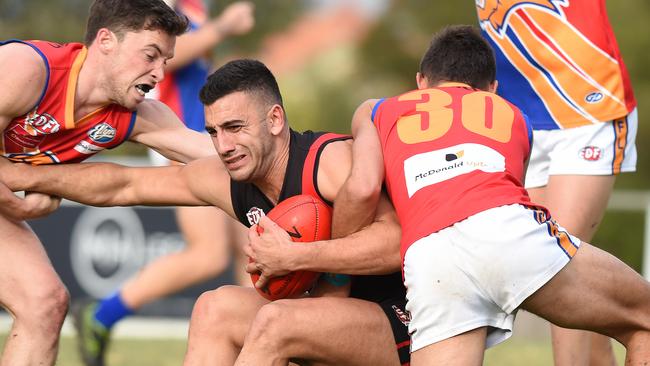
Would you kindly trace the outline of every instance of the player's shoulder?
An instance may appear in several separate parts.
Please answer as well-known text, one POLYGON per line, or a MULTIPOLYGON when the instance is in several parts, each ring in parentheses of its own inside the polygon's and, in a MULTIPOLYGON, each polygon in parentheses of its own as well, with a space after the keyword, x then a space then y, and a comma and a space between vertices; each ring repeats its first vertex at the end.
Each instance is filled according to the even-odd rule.
POLYGON ((0 103, 3 111, 8 111, 8 113, 17 116, 25 113, 37 103, 41 95, 47 79, 47 71, 45 63, 42 57, 30 46, 22 43, 9 43, 4 45, 0 46, 0 70, 4 71, 0 74, 0 85, 7 86, 11 86, 0 90, 0 98, 6 103, 0 103))
POLYGON ((320 158, 321 164, 336 164, 339 159, 349 159, 351 155, 353 138, 344 137, 344 138, 335 140, 328 143, 324 146, 320 158))
POLYGON ((6 43, 0 43, 0 55, 4 57, 10 57, 13 59, 18 59, 22 61, 30 62, 39 61, 42 63, 42 57, 35 48, 31 45, 22 41, 9 41, 6 43))
POLYGON ((1 73, 8 77, 14 77, 22 75, 31 75, 32 83, 35 78, 44 79, 46 74, 46 65, 42 56, 33 48, 25 43, 13 42, 0 46, 0 68, 5 72, 1 73))

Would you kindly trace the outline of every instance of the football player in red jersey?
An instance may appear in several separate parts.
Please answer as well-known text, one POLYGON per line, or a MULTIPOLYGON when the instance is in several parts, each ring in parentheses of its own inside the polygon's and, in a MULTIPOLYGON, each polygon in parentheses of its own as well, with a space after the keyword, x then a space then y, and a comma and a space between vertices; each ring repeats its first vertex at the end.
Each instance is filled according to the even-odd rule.
POLYGON ((353 170, 335 203, 333 228, 344 234, 364 225, 363 219, 372 213, 384 180, 402 226, 402 255, 404 280, 407 290, 407 308, 412 318, 409 325, 413 365, 480 365, 486 348, 509 338, 517 309, 524 309, 561 326, 591 330, 611 336, 627 347, 627 364, 641 365, 650 361, 650 284, 619 260, 568 233, 553 220, 546 209, 530 201, 523 184, 525 165, 529 157, 532 131, 523 114, 513 105, 495 94, 495 61, 493 51, 477 30, 469 26, 452 26, 437 34, 423 58, 416 78, 418 89, 394 97, 362 104, 353 117, 353 170))
MULTIPOLYGON (((582 240, 590 241, 596 232, 604 213, 618 173, 636 171, 636 155, 635 138, 638 124, 637 105, 628 74, 611 25, 608 18, 605 0, 522 0, 506 1, 484 0, 475 3, 483 36, 491 43, 496 55, 498 88, 497 93, 519 107, 530 119, 533 129, 534 141, 524 184, 532 200, 549 208, 558 222, 582 240)), ((552 326, 552 334, 555 365, 563 366, 611 365, 616 363, 610 340, 602 335, 552 326)))
MULTIPOLYGON (((184 33, 188 25, 187 18, 178 15, 161 0, 97 0, 91 5, 84 44, 9 40, 0 44, 0 153, 11 161, 35 164, 49 164, 78 162, 104 149, 115 147, 127 139, 150 146, 171 159, 184 162, 215 153, 208 138, 186 128, 169 108, 157 101, 145 100, 145 94, 162 80, 164 64, 173 56, 175 37, 184 33)), ((30 194, 23 201, 0 184, 0 232, 4 233, 0 245, 0 303, 15 318, 0 363, 4 365, 49 365, 55 363, 59 332, 68 307, 68 294, 53 268, 39 240, 22 220, 47 213, 57 207, 58 200, 30 194)))
MULTIPOLYGON (((176 212, 176 221, 186 244, 180 251, 162 256, 149 263, 125 282, 115 291, 96 301, 83 300, 72 304, 71 308, 82 357, 89 364, 101 364, 105 349, 110 337, 110 330, 119 322, 147 304, 193 285, 217 276, 228 268, 232 250, 246 241, 246 230, 221 210, 213 207, 177 207, 176 212), (107 330, 98 335, 97 329, 107 330)), ((188 128, 205 134, 205 127, 203 107, 197 95, 208 76, 211 66, 211 58, 207 56, 214 47, 230 36, 245 34, 251 30, 254 24, 254 6, 251 2, 241 1, 231 3, 216 18, 210 19, 206 2, 202 0, 165 1, 190 20, 190 30, 176 40, 174 56, 165 66, 165 78, 148 95, 163 102, 174 111, 188 128)), ((235 278, 238 284, 250 284, 250 278, 244 270, 245 255, 236 255, 235 278)), ((154 150, 149 150, 153 162, 159 165, 170 163, 154 150)))
MULTIPOLYGON (((405 293, 399 270, 399 227, 392 207, 385 198, 368 228, 341 239, 315 242, 310 245, 293 245, 287 233, 261 214, 270 210, 280 201, 298 194, 309 194, 331 204, 348 174, 351 161, 351 137, 321 132, 296 132, 289 127, 278 85, 273 75, 262 63, 252 60, 235 60, 221 67, 210 76, 201 93, 206 115, 206 129, 212 137, 218 155, 193 161, 184 166, 129 168, 107 163, 93 163, 29 166, 18 164, 0 167, 0 178, 11 188, 55 194, 84 203, 103 206, 144 204, 153 205, 216 206, 250 228, 248 236, 258 240, 255 224, 259 223, 265 229, 263 236, 280 237, 285 245, 271 250, 282 257, 280 265, 274 265, 275 271, 311 270, 320 272, 345 273, 353 276, 326 276, 316 290, 328 288, 327 295, 350 295, 346 298, 331 296, 282 300, 270 302, 249 287, 225 286, 203 294, 196 303, 191 320, 188 350, 185 361, 187 365, 229 365, 241 356, 240 361, 258 364, 271 361, 286 362, 291 358, 332 365, 402 365, 408 363, 409 339, 405 325, 408 321, 404 311, 405 293)), ((276 259, 260 252, 253 241, 247 251, 255 261, 254 268, 265 269, 276 259)))

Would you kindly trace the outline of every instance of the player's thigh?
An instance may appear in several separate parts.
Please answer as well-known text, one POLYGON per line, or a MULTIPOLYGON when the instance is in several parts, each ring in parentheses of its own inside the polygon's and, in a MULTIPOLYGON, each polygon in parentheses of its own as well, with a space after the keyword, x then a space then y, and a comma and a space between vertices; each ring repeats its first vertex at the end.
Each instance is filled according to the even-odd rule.
POLYGON ((536 292, 525 300, 521 307, 546 319, 557 325, 564 327, 590 330, 605 334, 621 340, 626 332, 650 327, 650 285, 641 276, 615 257, 587 243, 583 242, 573 259, 547 283, 536 292))
POLYGON ((358 299, 346 298, 322 297, 278 301, 270 305, 278 307, 277 311, 281 316, 283 330, 291 340, 288 352, 294 358, 312 360, 309 364, 330 365, 400 365, 395 341, 388 318, 378 304, 358 299))
POLYGON ((547 207, 556 221, 574 235, 583 240, 591 240, 603 216, 616 179, 614 175, 551 175, 544 192, 545 198, 543 202, 534 201, 547 207))
POLYGON ((473 365, 482 365, 484 356, 487 331, 487 327, 481 327, 432 344, 412 353, 411 358, 411 365, 415 366, 428 365, 460 365, 464 366, 473 365))
POLYGON ((23 306, 27 300, 41 295, 40 291, 62 288, 63 286, 52 266, 42 245, 39 240, 27 224, 23 222, 17 223, 0 216, 0 233, 2 233, 0 240, 0 303, 13 312, 21 309, 17 308, 23 306))

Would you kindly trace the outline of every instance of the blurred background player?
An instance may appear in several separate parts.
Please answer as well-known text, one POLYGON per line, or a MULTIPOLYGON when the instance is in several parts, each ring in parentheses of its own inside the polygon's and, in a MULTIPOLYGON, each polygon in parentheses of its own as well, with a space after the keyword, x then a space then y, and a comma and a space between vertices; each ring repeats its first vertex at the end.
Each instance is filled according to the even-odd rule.
MULTIPOLYGON (((246 229, 216 207, 180 207, 176 210, 178 226, 184 237, 186 245, 181 251, 163 256, 150 263, 129 280, 115 293, 97 302, 83 301, 73 306, 75 325, 80 338, 79 349, 86 365, 103 365, 111 328, 124 317, 132 314, 144 305, 216 276, 227 268, 231 254, 231 245, 238 245, 246 240, 246 229)), ((151 92, 151 96, 167 104, 190 129, 205 133, 205 121, 203 107, 198 95, 207 78, 211 66, 209 54, 216 45, 230 36, 247 34, 254 26, 254 7, 252 3, 243 1, 230 4, 215 19, 209 19, 206 4, 200 0, 165 1, 170 6, 190 20, 190 31, 177 39, 174 59, 169 60, 165 68, 165 79, 151 92)), ((234 268, 237 282, 242 285, 250 285, 250 276, 242 270, 244 264, 240 250, 235 250, 239 263, 234 268)), ((152 159, 157 165, 168 164, 168 160, 154 150, 150 150, 152 159)))
MULTIPOLYGON (((636 104, 629 78, 607 15, 605 0, 498 1, 492 0, 477 1, 476 6, 483 35, 496 51, 498 88, 497 93, 516 105, 530 118, 534 131, 533 145, 525 183, 532 201, 546 206, 553 214, 555 219, 570 232, 585 241, 591 241, 604 214, 617 174, 636 170, 636 156, 635 141, 637 126, 636 104)), ((606 337, 585 331, 569 330, 551 326, 555 365, 611 365, 616 363, 610 342, 606 337)))

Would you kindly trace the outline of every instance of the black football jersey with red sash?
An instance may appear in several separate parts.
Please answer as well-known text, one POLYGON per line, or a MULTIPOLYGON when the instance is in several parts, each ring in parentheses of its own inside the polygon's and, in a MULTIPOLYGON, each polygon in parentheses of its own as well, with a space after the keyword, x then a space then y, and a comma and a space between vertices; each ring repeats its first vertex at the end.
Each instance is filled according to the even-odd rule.
MULTIPOLYGON (((279 198, 282 201, 292 196, 302 194, 309 194, 320 199, 331 207, 332 203, 324 198, 318 189, 317 182, 318 166, 321 154, 327 144, 332 142, 350 139, 350 136, 330 133, 308 131, 301 133, 291 130, 290 135, 289 157, 288 164, 279 198)), ((252 226, 275 206, 255 185, 231 180, 231 200, 234 211, 239 221, 248 227, 252 226)), ((396 297, 405 298, 405 291, 402 281, 400 271, 389 275, 373 276, 352 276, 352 282, 351 297, 377 302, 396 297)))

